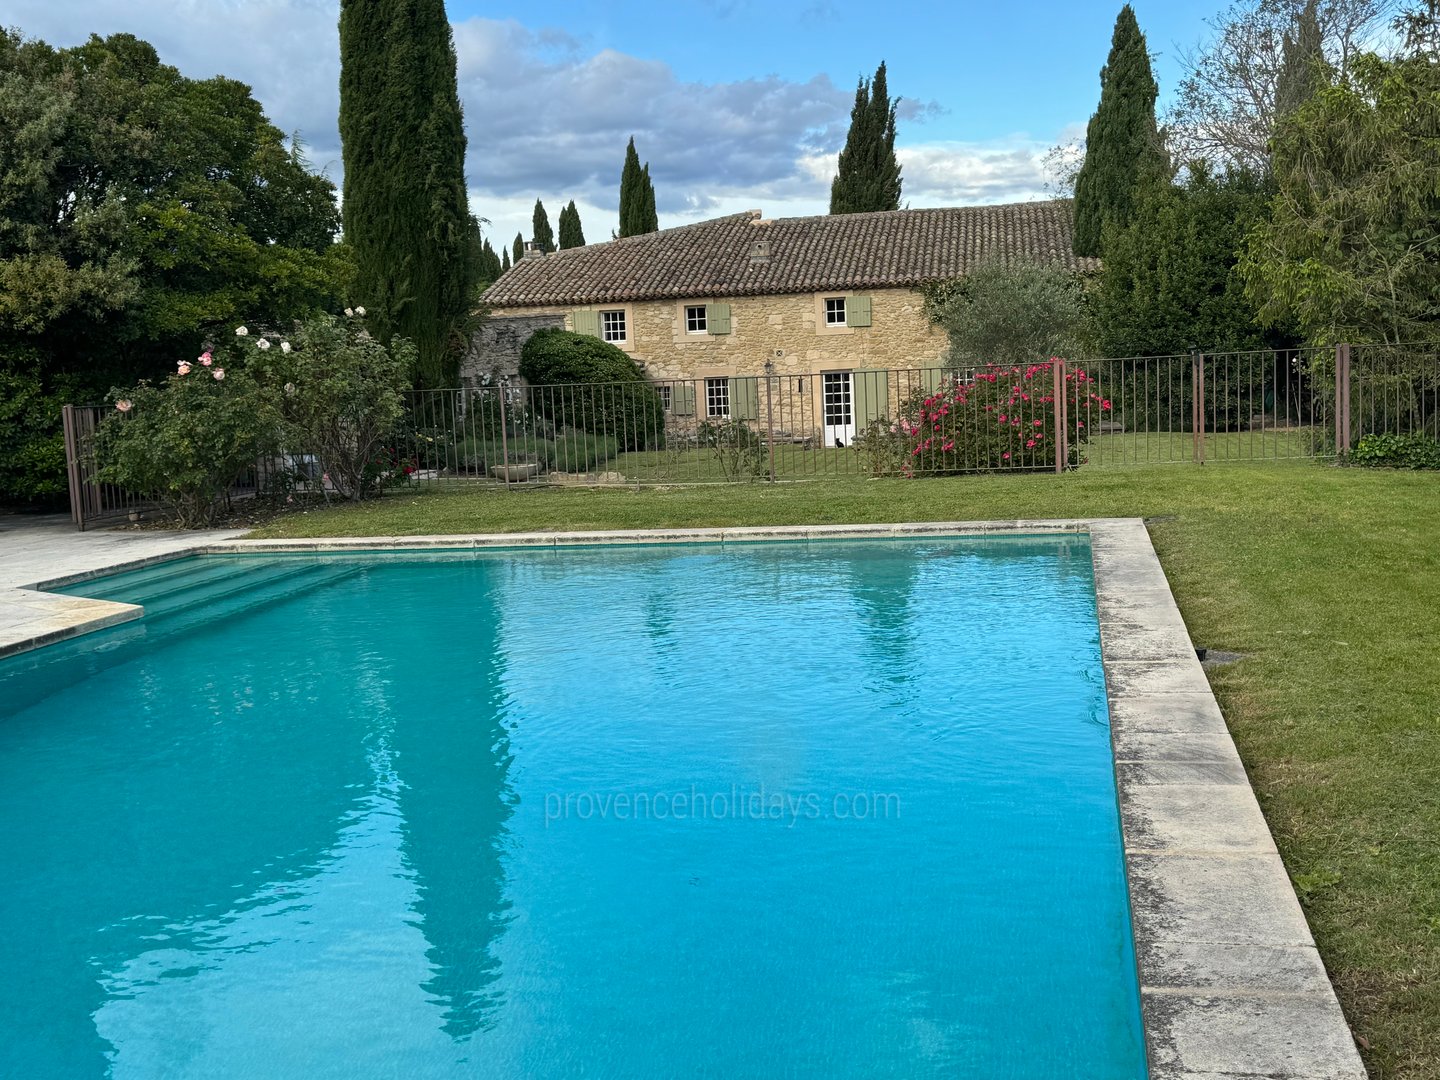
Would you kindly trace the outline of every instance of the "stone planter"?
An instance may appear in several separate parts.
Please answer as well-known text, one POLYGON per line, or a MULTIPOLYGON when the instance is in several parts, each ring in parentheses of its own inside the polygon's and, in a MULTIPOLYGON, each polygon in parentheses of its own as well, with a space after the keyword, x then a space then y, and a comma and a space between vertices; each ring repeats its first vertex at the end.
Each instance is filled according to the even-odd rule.
POLYGON ((535 462, 491 466, 490 471, 491 476, 509 483, 516 482, 526 482, 535 480, 539 476, 540 466, 535 462))

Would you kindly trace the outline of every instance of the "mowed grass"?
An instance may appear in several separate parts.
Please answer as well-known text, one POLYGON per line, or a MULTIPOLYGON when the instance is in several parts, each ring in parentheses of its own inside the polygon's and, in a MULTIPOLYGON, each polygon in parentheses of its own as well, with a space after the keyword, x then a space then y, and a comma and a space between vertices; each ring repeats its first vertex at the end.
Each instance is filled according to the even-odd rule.
POLYGON ((677 489, 482 491, 391 496, 376 503, 288 517, 254 535, 309 536, 1103 516, 1144 516, 1196 645, 1246 653, 1246 659, 1211 672, 1211 679, 1373 1075, 1411 1080, 1440 1080, 1440 613, 1440 475, 1278 463, 1080 470, 1072 474, 740 485, 677 489))

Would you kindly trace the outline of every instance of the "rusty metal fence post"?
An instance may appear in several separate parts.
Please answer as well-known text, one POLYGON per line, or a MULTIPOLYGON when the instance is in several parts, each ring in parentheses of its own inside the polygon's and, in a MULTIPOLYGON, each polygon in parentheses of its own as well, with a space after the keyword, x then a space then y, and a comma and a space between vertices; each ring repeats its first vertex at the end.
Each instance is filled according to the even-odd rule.
POLYGON ((1205 432, 1205 381, 1204 354, 1197 350, 1192 352, 1192 425, 1193 439, 1192 460, 1197 464, 1204 464, 1205 460, 1204 436, 1205 432))
POLYGON ((1335 443, 1337 456, 1346 454, 1350 451, 1351 431, 1351 347, 1348 343, 1342 343, 1335 346, 1335 383, 1336 391, 1335 414, 1335 443))
POLYGON ((775 429, 773 413, 773 390, 774 364, 772 360, 767 360, 764 365, 766 389, 767 437, 769 464, 769 482, 773 485, 776 481, 775 454, 775 429))
POLYGON ((1068 402, 1066 368, 1066 360, 1056 359, 1052 362, 1054 414, 1055 471, 1057 475, 1064 473, 1068 460, 1068 425, 1067 420, 1068 402))

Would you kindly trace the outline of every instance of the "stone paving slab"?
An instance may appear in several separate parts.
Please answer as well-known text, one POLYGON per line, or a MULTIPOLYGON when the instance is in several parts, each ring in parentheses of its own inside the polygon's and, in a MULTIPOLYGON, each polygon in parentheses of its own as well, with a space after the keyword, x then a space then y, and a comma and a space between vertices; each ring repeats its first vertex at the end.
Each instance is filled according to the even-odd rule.
POLYGON ((1366 1073, 1280 857, 1148 538, 1139 522, 1101 522, 1091 528, 1097 598, 1146 1043, 1151 1080, 1362 1080, 1366 1073))

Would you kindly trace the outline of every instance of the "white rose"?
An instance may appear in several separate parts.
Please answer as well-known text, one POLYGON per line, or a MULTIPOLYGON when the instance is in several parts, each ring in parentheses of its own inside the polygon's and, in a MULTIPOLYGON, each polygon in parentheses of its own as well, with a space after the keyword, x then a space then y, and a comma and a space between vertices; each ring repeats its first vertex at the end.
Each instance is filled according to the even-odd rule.
POLYGON ((344 314, 348 317, 353 317, 354 313, 353 309, 347 307, 344 311, 344 314))
POLYGON ((248 328, 242 325, 237 328, 235 332, 236 336, 243 337, 249 334, 248 328))
POLYGON ((289 354, 292 348, 291 344, 287 341, 281 340, 280 345, 282 353, 289 354))
POLYGON ((269 340, 262 337, 257 340, 257 347, 262 350, 268 350, 271 346, 269 340))
POLYGON ((366 315, 366 309, 362 306, 355 309, 356 313, 362 317, 366 315))

